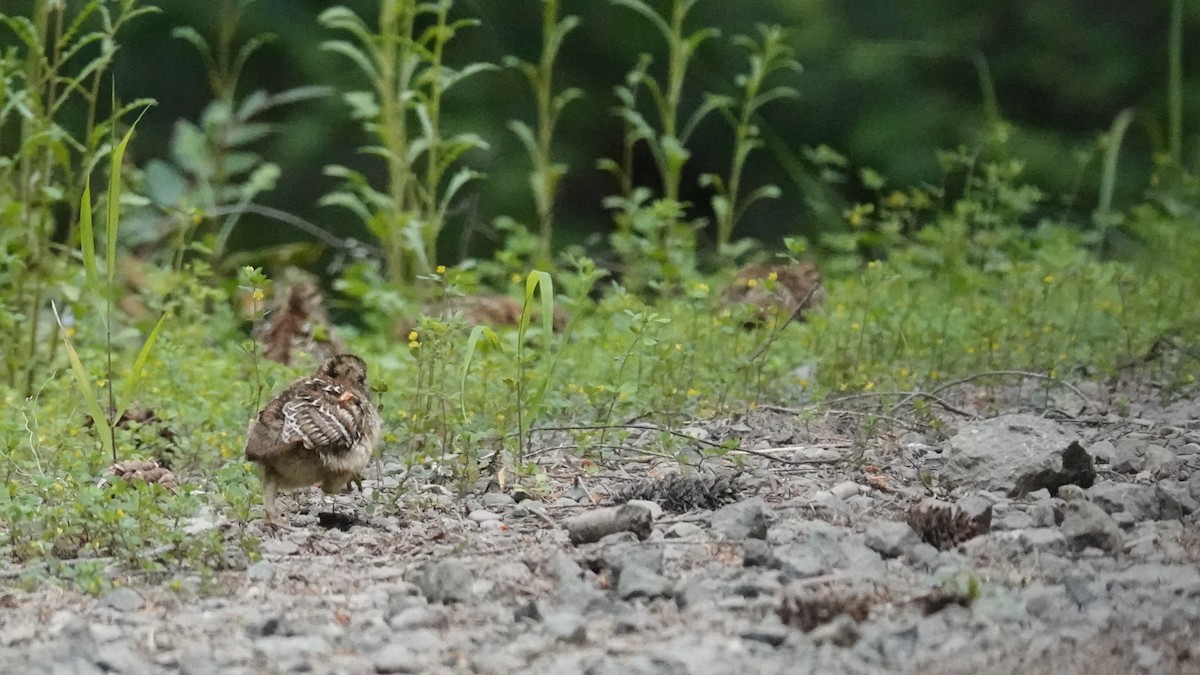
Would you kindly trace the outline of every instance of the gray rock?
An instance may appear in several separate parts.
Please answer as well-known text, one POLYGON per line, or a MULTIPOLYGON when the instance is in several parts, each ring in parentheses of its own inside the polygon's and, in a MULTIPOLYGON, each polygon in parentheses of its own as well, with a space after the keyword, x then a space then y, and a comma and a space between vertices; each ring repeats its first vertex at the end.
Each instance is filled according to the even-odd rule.
POLYGON ((612 570, 619 575, 627 566, 639 566, 658 574, 663 570, 664 558, 663 545, 654 543, 630 542, 622 542, 604 547, 601 552, 601 561, 603 566, 612 570))
POLYGON ((281 557, 293 555, 299 552, 300 548, 298 544, 290 540, 269 538, 261 543, 262 554, 277 557, 281 557))
POLYGON ((662 517, 664 513, 662 506, 655 501, 635 499, 633 500, 629 500, 627 503, 643 507, 650 512, 652 520, 656 520, 662 517))
POLYGON ((705 532, 703 528, 695 523, 687 522, 679 522, 671 525, 664 534, 664 538, 677 539, 695 539, 702 538, 705 532))
POLYGON ((480 509, 470 512, 467 517, 468 519, 477 523, 482 523, 486 521, 497 521, 501 520, 501 516, 498 514, 484 509, 480 509))
POLYGON ((1155 495, 1158 499, 1161 517, 1165 519, 1179 519, 1187 515, 1200 511, 1200 502, 1191 493, 1189 483, 1171 478, 1158 482, 1155 488, 1155 495))
POLYGON ((994 520, 992 526, 993 530, 1021 530, 1036 527, 1040 524, 1030 514, 1022 510, 1010 509, 994 520))
POLYGON ((1074 483, 1088 487, 1094 480, 1095 474, 1091 456, 1079 445, 1078 436, 1059 423, 1032 415, 1022 414, 1003 416, 966 425, 950 439, 946 452, 947 462, 940 474, 941 479, 949 485, 1000 492, 1013 496, 1020 496, 1045 488, 1053 492, 1063 485, 1074 483))
POLYGON ((212 648, 206 645, 193 645, 183 649, 178 658, 178 666, 180 675, 220 675, 222 668, 216 659, 212 648))
POLYGON ((1018 540, 1024 551, 1059 555, 1067 552, 1069 547, 1065 533, 1056 527, 1038 527, 1018 531, 1018 540))
POLYGON ((124 675, 136 675, 153 673, 151 664, 135 650, 128 640, 120 640, 100 647, 96 663, 106 672, 117 673, 124 675))
POLYGON ((1144 460, 1143 470, 1149 471, 1152 475, 1165 476, 1172 474, 1178 469, 1181 463, 1180 457, 1174 452, 1160 445, 1151 445, 1146 448, 1143 456, 1144 460))
POLYGON ((712 528, 715 533, 728 540, 740 540, 750 538, 765 539, 769 524, 769 508, 763 499, 756 497, 722 507, 712 514, 712 528))
POLYGON ((1096 600, 1097 596, 1092 590, 1090 584, 1090 580, 1077 574, 1068 574, 1063 579, 1063 586, 1069 599, 1078 607, 1082 608, 1086 607, 1096 600))
POLYGON ((483 507, 505 507, 512 506, 517 503, 514 498, 508 494, 495 492, 490 492, 481 496, 479 500, 483 507))
POLYGON ((119 612, 132 612, 141 608, 144 604, 144 600, 140 593, 128 587, 122 587, 107 592, 100 596, 98 602, 98 606, 111 608, 119 612))
POLYGON ((572 644, 584 644, 587 639, 587 620, 582 614, 569 610, 560 610, 547 614, 543 619, 543 625, 554 638, 560 641, 572 644))
POLYGON ((1194 443, 1187 443, 1176 449, 1176 455, 1183 457, 1191 457, 1200 454, 1200 444, 1194 443))
POLYGON ((1119 447, 1106 439, 1093 444, 1088 448, 1094 457, 1107 464, 1110 470, 1119 473, 1135 473, 1142 469, 1142 460, 1134 451, 1127 446, 1123 445, 1119 447))
POLYGON ((783 624, 776 616, 770 616, 751 628, 742 631, 741 636, 744 640, 762 643, 772 647, 780 647, 794 630, 783 624))
POLYGON ((470 567, 461 559, 449 558, 427 564, 417 570, 412 581, 430 602, 451 603, 464 603, 472 599, 471 588, 475 579, 470 567))
POLYGON ((1068 544, 1077 552, 1089 547, 1095 547, 1110 553, 1119 552, 1123 543, 1123 537, 1120 527, 1100 506, 1087 501, 1073 501, 1068 503, 1065 515, 1060 529, 1068 544))
POLYGON ((411 630, 423 628, 431 628, 444 626, 446 622, 445 611, 438 606, 420 605, 412 605, 392 614, 387 620, 388 626, 394 630, 411 630))
POLYGON ((31 621, 22 621, 13 616, 13 619, 0 626, 0 647, 10 647, 28 642, 33 640, 36 634, 36 624, 31 621))
POLYGON ((1088 498, 1110 515, 1127 514, 1131 521, 1156 520, 1161 514, 1158 497, 1153 487, 1139 484, 1109 481, 1100 481, 1087 490, 1088 498))
POLYGON ((621 569, 617 585, 618 596, 623 600, 630 600, 636 598, 645 598, 670 597, 672 593, 672 586, 670 581, 660 574, 638 564, 627 564, 621 569))
POLYGON ((778 563, 772 552, 771 546, 766 541, 757 539, 746 539, 743 545, 743 565, 747 567, 777 567, 778 563))
POLYGON ((862 492, 863 487, 854 481, 844 481, 830 488, 829 492, 839 499, 845 500, 862 492))
POLYGON ((916 532, 906 523, 894 521, 876 521, 870 524, 865 533, 865 545, 886 558, 893 558, 908 554, 914 546, 921 542, 916 532))
POLYGON ((260 560, 247 568, 246 572, 246 576, 248 580, 254 583, 261 583, 265 584, 271 582, 275 575, 275 569, 272 564, 264 560, 260 560))
POLYGON ((271 636, 258 639, 254 644, 255 657, 259 664, 270 668, 271 672, 282 672, 312 670, 314 660, 328 655, 333 652, 330 645, 323 637, 308 635, 298 636, 271 636))
POLYGON ((425 671, 426 666, 407 645, 393 643, 385 646, 376 651, 370 659, 376 673, 416 673, 425 671))

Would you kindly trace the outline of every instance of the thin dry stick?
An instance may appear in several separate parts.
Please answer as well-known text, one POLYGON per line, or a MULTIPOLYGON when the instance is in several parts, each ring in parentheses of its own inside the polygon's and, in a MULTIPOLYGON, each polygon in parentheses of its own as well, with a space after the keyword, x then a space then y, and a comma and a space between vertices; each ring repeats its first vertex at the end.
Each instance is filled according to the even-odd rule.
POLYGON ((936 388, 929 392, 916 391, 911 393, 890 409, 888 414, 893 414, 899 409, 907 405, 914 399, 918 397, 923 397, 935 396, 941 392, 982 378, 996 376, 1016 376, 1047 380, 1057 383, 1069 389, 1085 401, 1090 400, 1077 387, 1055 377, 1046 374, 1026 371, 1012 370, 998 370, 978 373, 950 382, 936 388))

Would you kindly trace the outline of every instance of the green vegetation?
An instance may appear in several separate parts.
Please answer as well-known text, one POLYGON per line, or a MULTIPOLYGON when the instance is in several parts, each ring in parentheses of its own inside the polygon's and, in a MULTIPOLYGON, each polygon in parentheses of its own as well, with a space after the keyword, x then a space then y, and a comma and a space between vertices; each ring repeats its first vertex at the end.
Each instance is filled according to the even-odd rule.
MULTIPOLYGON (((364 246, 325 229, 319 236, 342 258, 328 279, 349 347, 368 361, 384 419, 384 458, 427 467, 464 492, 486 471, 501 471, 536 494, 540 429, 570 430, 573 451, 599 462, 621 454, 628 419, 662 426, 657 453, 682 457, 689 440, 670 432, 697 418, 732 414, 761 404, 816 404, 843 394, 872 397, 878 414, 863 421, 865 436, 903 415, 937 429, 929 404, 962 377, 986 387, 1007 383, 1005 372, 1032 372, 1051 386, 1138 369, 1164 398, 1196 394, 1200 329, 1200 177, 1176 156, 1166 156, 1134 205, 1122 207, 1113 194, 1129 118, 1121 114, 1091 153, 1104 157, 1093 218, 1077 223, 1045 187, 1033 184, 1005 123, 975 145, 937 153, 942 178, 929 184, 898 185, 823 145, 807 154, 812 174, 831 193, 850 181, 861 188, 838 224, 806 240, 780 215, 771 240, 737 242, 740 218, 753 203, 764 210, 782 189, 747 172, 750 156, 766 158, 760 114, 789 107, 804 84, 781 27, 763 26, 755 38, 729 38, 695 23, 700 0, 615 0, 603 11, 640 16, 666 44, 665 65, 641 58, 610 100, 605 91, 586 91, 591 108, 612 108, 623 129, 620 158, 599 161, 617 179, 606 246, 556 245, 562 146, 555 130, 584 91, 554 87, 558 51, 579 20, 544 0, 538 63, 510 59, 534 91, 534 123, 510 123, 525 152, 537 228, 500 220, 503 239, 492 255, 462 259, 439 252, 439 238, 466 186, 512 177, 484 176, 468 163, 492 142, 458 126, 452 89, 463 80, 507 76, 488 62, 452 67, 449 46, 472 21, 449 1, 381 0, 374 23, 339 5, 321 14, 328 51, 364 72, 374 89, 342 92, 350 116, 373 136, 362 169, 330 164, 325 170, 341 182, 321 203, 347 208, 374 240, 364 246), (725 292, 737 262, 766 259, 783 247, 785 258, 812 257, 823 271, 828 300, 798 322, 779 316, 756 327, 757 308, 728 302, 725 292), (693 86, 689 62, 708 43, 727 43, 749 70, 711 95, 693 86), (523 311, 513 327, 471 326, 451 309, 461 297, 490 289, 516 298, 523 311), (714 153, 695 132, 708 119, 727 144, 717 170, 690 166, 699 152, 714 153), (686 180, 707 191, 718 236, 707 242, 705 213, 685 198, 686 180)), ((258 485, 240 456, 246 421, 270 394, 312 368, 263 360, 244 323, 263 314, 270 282, 258 251, 228 249, 238 219, 291 170, 258 145, 275 128, 257 116, 321 96, 314 82, 273 94, 239 91, 240 72, 262 38, 235 47, 234 26, 251 1, 225 2, 214 46, 187 26, 175 33, 200 49, 215 97, 198 123, 180 122, 169 162, 152 158, 135 167, 139 138, 126 118, 148 102, 105 106, 101 95, 122 25, 154 9, 129 0, 96 0, 72 11, 44 0, 29 14, 2 17, 21 45, 0 55, 0 325, 4 341, 0 445, 7 487, 0 495, 0 560, 26 565, 28 584, 59 578, 95 592, 111 582, 110 566, 159 578, 234 565, 257 549, 243 525, 258 516, 258 485), (179 489, 101 478, 115 459, 166 458, 181 481, 179 489), (123 214, 142 224, 166 219, 168 237, 126 237, 123 214), (99 208, 93 205, 90 174, 108 158, 109 188, 99 208), (106 214, 104 256, 97 255, 92 210, 106 214), (134 408, 154 411, 140 422, 121 418, 134 408)), ((374 496, 369 509, 394 509, 404 489, 374 496)))

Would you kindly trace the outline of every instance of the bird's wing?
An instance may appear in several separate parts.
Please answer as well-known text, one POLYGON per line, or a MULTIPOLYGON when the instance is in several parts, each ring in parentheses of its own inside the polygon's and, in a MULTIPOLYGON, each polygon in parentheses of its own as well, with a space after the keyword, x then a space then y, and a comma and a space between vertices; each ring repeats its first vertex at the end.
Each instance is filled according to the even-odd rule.
POLYGON ((282 441, 290 443, 301 443, 305 448, 339 452, 348 451, 357 439, 357 435, 353 412, 340 403, 331 391, 322 391, 321 395, 300 397, 287 402, 282 409, 283 416, 282 441))
POLYGON ((254 417, 249 425, 244 453, 246 458, 253 461, 264 460, 294 448, 296 444, 292 442, 284 442, 281 438, 279 432, 279 426, 269 414, 271 410, 265 410, 254 417))

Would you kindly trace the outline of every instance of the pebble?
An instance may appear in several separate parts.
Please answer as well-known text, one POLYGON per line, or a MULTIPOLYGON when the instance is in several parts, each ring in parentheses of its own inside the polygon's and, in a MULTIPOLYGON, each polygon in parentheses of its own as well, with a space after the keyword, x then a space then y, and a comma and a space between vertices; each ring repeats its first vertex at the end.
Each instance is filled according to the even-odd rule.
POLYGON ((769 508, 761 498, 756 497, 720 507, 712 516, 712 530, 724 539, 733 540, 741 540, 749 538, 766 539, 769 522, 769 508))
POLYGON ((140 593, 128 587, 122 587, 107 592, 100 596, 98 602, 98 606, 111 608, 119 612, 132 612, 141 608, 144 604, 144 599, 140 593))
POLYGON ((271 582, 275 575, 275 569, 272 564, 264 560, 260 560, 247 568, 246 573, 247 579, 252 582, 265 584, 271 582))

